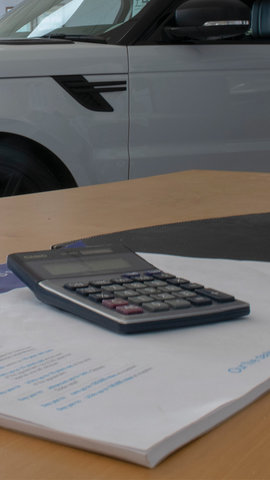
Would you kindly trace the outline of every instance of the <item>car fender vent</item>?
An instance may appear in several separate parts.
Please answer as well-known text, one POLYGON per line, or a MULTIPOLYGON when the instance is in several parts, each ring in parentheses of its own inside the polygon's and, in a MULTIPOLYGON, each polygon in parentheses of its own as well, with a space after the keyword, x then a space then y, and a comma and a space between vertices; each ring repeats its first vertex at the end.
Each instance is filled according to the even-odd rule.
POLYGON ((53 76, 52 78, 81 105, 90 110, 102 112, 113 112, 113 108, 101 94, 105 92, 114 92, 125 91, 127 88, 127 81, 106 81, 89 82, 81 75, 67 75, 65 76, 53 76))

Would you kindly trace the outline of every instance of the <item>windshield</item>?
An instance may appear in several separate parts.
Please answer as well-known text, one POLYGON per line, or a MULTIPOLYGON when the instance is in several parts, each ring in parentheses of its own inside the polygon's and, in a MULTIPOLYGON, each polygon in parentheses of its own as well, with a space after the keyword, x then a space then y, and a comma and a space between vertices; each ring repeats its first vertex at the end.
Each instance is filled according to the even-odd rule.
POLYGON ((101 36, 125 23, 137 15, 151 0, 25 0, 9 13, 0 19, 0 38, 26 39, 55 36, 101 36))

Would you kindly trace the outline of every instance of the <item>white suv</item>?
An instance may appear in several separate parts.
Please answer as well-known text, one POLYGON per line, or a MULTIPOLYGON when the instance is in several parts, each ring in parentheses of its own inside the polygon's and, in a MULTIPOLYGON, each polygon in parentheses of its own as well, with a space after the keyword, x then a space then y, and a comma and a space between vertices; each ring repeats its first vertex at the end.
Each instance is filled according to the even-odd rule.
POLYGON ((0 196, 113 181, 194 168, 206 168, 236 170, 269 170, 270 136, 270 0, 109 0, 26 0, 0 20, 0 196))

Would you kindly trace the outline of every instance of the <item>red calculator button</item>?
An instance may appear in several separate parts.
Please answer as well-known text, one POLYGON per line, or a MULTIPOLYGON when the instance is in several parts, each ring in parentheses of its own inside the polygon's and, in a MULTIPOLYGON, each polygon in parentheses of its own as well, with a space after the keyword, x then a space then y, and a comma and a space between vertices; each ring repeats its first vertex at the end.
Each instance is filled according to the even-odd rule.
POLYGON ((127 305, 123 306, 117 306, 116 309, 117 312, 125 315, 138 314, 143 313, 143 309, 139 306, 133 305, 127 305))
POLYGON ((103 305, 108 308, 113 309, 117 307, 128 305, 128 301, 127 301, 123 299, 117 298, 113 298, 111 299, 106 299, 102 300, 102 305, 103 305))

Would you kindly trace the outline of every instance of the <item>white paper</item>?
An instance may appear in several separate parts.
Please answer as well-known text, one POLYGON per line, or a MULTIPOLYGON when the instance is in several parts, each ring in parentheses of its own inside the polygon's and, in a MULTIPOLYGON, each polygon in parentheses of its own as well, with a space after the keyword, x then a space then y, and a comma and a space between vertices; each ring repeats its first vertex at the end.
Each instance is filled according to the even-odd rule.
POLYGON ((0 299, 0 423, 5 426, 22 430, 143 464, 153 466, 169 453, 233 413, 269 389, 270 355, 270 310, 269 305, 270 263, 223 260, 195 259, 143 253, 144 258, 161 269, 234 295, 251 303, 251 315, 238 320, 196 327, 127 336, 121 336, 93 325, 71 315, 40 303, 28 289, 24 288, 1 294, 0 299))

